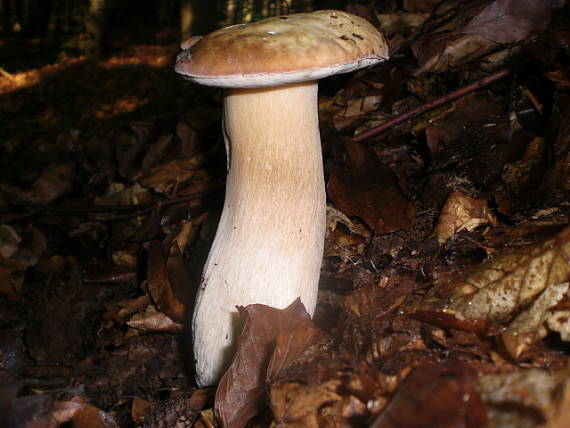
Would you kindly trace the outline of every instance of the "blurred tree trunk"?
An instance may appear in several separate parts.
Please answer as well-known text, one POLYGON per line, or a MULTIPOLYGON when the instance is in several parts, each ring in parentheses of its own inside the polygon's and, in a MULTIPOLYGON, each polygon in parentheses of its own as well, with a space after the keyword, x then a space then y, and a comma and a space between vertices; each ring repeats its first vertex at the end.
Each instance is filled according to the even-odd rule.
POLYGON ((216 27, 218 22, 217 5, 217 1, 191 0, 180 0, 181 33, 182 41, 194 35, 203 35, 213 31, 216 27))
POLYGON ((9 21, 7 5, 7 0, 0 0, 0 14, 1 20, 2 20, 0 24, 2 31, 7 31, 9 26, 9 21))
POLYGON ((89 8, 85 20, 85 26, 87 34, 87 41, 85 47, 85 53, 88 59, 99 59, 102 52, 103 41, 106 28, 106 13, 105 15, 106 0, 89 0, 89 8))
POLYGON ((18 34, 27 30, 30 24, 31 6, 31 0, 9 0, 2 3, 2 9, 6 15, 7 29, 12 32, 18 34))

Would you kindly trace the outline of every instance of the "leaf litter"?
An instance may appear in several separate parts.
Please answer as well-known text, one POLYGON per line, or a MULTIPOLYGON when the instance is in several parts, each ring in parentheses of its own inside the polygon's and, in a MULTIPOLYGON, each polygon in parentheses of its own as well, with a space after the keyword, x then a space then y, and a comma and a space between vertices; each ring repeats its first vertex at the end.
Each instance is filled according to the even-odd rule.
POLYGON ((197 389, 193 383, 187 324, 193 296, 220 214, 225 168, 224 149, 219 130, 219 94, 183 83, 170 69, 177 46, 137 46, 92 67, 79 58, 14 75, 1 83, 0 112, 9 119, 0 135, 3 145, 0 209, 0 390, 1 426, 22 426, 216 426, 426 426, 566 427, 570 410, 568 364, 570 333, 569 253, 570 129, 568 119, 568 6, 563 2, 484 0, 474 2, 409 0, 397 3, 350 4, 346 7, 378 23, 390 40, 393 60, 322 86, 319 102, 329 204, 326 243, 317 310, 311 321, 298 302, 283 310, 255 305, 240 309, 246 318, 234 363, 217 389, 197 389), (353 138, 412 109, 442 99, 434 108, 356 143, 353 138), (502 69, 510 70, 498 81, 458 99, 445 96, 502 69), (94 80, 106 91, 90 90, 94 80))

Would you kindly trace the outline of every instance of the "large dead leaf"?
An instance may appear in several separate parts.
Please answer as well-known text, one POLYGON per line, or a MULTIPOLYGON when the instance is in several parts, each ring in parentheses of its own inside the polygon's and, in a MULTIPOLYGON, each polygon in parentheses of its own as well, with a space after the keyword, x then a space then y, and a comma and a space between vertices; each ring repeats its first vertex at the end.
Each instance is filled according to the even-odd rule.
POLYGON ((570 227, 540 245, 514 250, 495 257, 481 264, 458 279, 432 289, 420 303, 413 308, 412 312, 419 317, 433 323, 479 331, 489 331, 493 325, 506 323, 525 310, 547 289, 568 280, 570 276, 570 227))
MULTIPOLYGON (((550 20, 553 10, 563 5, 564 1, 548 2, 540 0, 526 0, 522 1, 508 0, 497 0, 492 2, 486 1, 459 2, 460 7, 449 9, 442 13, 434 14, 435 18, 433 24, 428 26, 429 32, 418 39, 412 46, 414 54, 418 58, 419 68, 418 73, 432 71, 444 71, 452 67, 458 66, 490 53, 499 48, 501 44, 518 42, 528 37, 534 32, 542 30, 550 20)), ((447 2, 442 2, 441 8, 445 8, 447 2)))
POLYGON ((386 408, 378 417, 370 427, 375 428, 412 428, 435 427, 453 427, 476 428, 486 426, 487 418, 484 406, 475 388, 475 375, 470 369, 458 362, 448 362, 443 364, 430 364, 418 368, 406 378, 386 408))
POLYGON ((497 43, 512 43, 520 41, 526 38, 533 32, 543 30, 550 21, 552 13, 554 8, 562 6, 563 2, 536 0, 495 0, 474 17, 462 31, 465 34, 471 34, 478 35, 497 43))
POLYGON ((386 166, 379 162, 373 151, 361 144, 350 142, 342 142, 337 147, 335 154, 332 172, 327 185, 328 194, 340 211, 349 216, 357 216, 365 220, 367 224, 379 234, 392 232, 405 226, 409 223, 415 212, 414 205, 400 194, 394 173, 386 166))
POLYGON ((309 330, 314 331, 310 318, 299 298, 288 307, 281 310, 259 304, 248 305, 244 308, 239 306, 240 314, 245 320, 244 328, 238 339, 238 347, 236 355, 230 367, 221 379, 216 395, 215 406, 224 427, 244 427, 247 421, 257 414, 262 406, 265 392, 265 382, 268 365, 277 340, 279 347, 271 363, 271 374, 274 375, 279 371, 281 366, 287 363, 299 353, 311 341, 312 335, 292 334, 297 328, 304 326, 309 330))

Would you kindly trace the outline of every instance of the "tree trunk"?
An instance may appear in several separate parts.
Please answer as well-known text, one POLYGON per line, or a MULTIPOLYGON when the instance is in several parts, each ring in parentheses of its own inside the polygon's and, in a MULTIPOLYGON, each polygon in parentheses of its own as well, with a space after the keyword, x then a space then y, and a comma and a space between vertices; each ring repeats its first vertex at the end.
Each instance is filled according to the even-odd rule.
POLYGON ((105 12, 106 0, 90 0, 88 10, 85 21, 85 26, 87 33, 87 42, 85 48, 85 53, 88 59, 99 59, 101 55, 105 30, 105 25, 106 19, 105 12))
POLYGON ((217 25, 217 1, 189 0, 180 0, 181 34, 182 40, 185 40, 191 36, 207 34, 215 29, 217 25))

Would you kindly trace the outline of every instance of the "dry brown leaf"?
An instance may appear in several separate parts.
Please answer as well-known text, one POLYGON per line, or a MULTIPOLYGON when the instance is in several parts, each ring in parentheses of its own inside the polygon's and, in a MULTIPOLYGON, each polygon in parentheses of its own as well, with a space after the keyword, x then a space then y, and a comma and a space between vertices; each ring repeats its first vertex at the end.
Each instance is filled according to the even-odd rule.
POLYGON ((287 383, 281 383, 271 388, 270 399, 272 412, 277 426, 284 427, 295 427, 318 428, 322 426, 321 422, 321 417, 322 413, 327 413, 334 404, 342 402, 342 397, 337 393, 337 389, 341 384, 341 380, 331 380, 321 384, 309 386, 293 382, 287 383))
POLYGON ((157 311, 154 306, 151 305, 146 308, 146 311, 134 314, 126 324, 137 330, 149 332, 157 332, 180 333, 183 331, 183 324, 178 323, 162 312, 157 311))
POLYGON ((357 216, 365 220, 367 224, 379 234, 392 232, 408 225, 415 212, 414 205, 402 196, 397 185, 397 181, 393 172, 378 160, 374 152, 362 144, 346 141, 339 144, 335 152, 333 168, 327 186, 328 193, 337 208, 348 216, 357 216))
POLYGON ((354 98, 348 101, 347 105, 344 109, 334 116, 332 120, 335 128, 338 131, 358 121, 361 116, 374 111, 379 107, 383 96, 379 94, 369 94, 362 97, 354 98))
POLYGON ((567 292, 570 284, 566 282, 561 284, 550 285, 541 293, 539 297, 535 300, 509 324, 507 330, 503 332, 501 336, 505 348, 515 360, 519 359, 530 346, 547 335, 547 322, 553 315, 551 310, 564 296, 567 292))
POLYGON ((495 323, 503 324, 512 320, 514 316, 527 308, 547 288, 566 281, 570 278, 570 227, 541 244, 525 248, 520 248, 495 257, 475 267, 460 278, 443 285, 434 287, 419 304, 415 305, 412 311, 416 316, 429 322, 471 330, 482 331, 489 331, 495 323))
POLYGON ((152 405, 152 403, 146 400, 136 397, 134 397, 132 401, 131 410, 131 418, 135 424, 139 425, 143 423, 145 418, 145 415, 149 409, 152 405))
MULTIPOLYGON (((158 311, 165 313, 170 318, 175 322, 182 323, 184 320, 185 306, 176 296, 174 292, 167 265, 169 260, 166 250, 162 244, 158 242, 151 242, 148 247, 148 259, 147 286, 151 297, 158 311)), ((180 256, 180 252, 175 252, 178 248, 175 242, 174 255, 180 256)))
POLYGON ((0 265, 0 294, 11 300, 16 301, 20 300, 21 289, 25 276, 25 268, 17 266, 12 266, 0 265))
POLYGON ((448 197, 440 215, 438 223, 435 230, 435 234, 439 242, 442 243, 459 231, 464 230, 471 231, 483 224, 496 224, 496 219, 488 207, 487 200, 471 198, 458 190, 454 190, 448 197))
POLYGON ((91 405, 87 404, 82 408, 73 414, 72 421, 73 428, 118 428, 119 426, 111 415, 91 405))
POLYGON ((418 41, 412 44, 412 50, 417 59, 419 68, 414 74, 419 74, 427 72, 441 72, 468 62, 483 56, 496 48, 497 44, 479 36, 473 35, 464 35, 451 32, 453 33, 437 33, 421 37, 418 41))
POLYGON ((364 226, 354 222, 343 213, 331 206, 327 206, 327 221, 325 241, 325 249, 324 256, 329 257, 333 256, 340 257, 342 261, 346 263, 351 262, 353 258, 364 255, 366 244, 371 236, 371 231, 364 226))
POLYGON ((375 420, 370 428, 413 428, 436 427, 453 427, 476 428, 486 426, 487 419, 484 406, 475 388, 475 374, 466 366, 458 362, 451 361, 439 365, 430 364, 417 368, 407 377, 383 412, 375 420))
POLYGON ((546 170, 548 162, 548 147, 544 138, 540 137, 535 137, 529 144, 523 157, 519 160, 505 165, 501 178, 507 190, 514 195, 520 200, 532 200, 540 189, 543 175, 546 170))
POLYGON ((482 375, 478 380, 478 390, 487 408, 490 426, 505 428, 538 427, 562 428, 570 425, 570 414, 570 373, 569 368, 558 370, 546 370, 536 369, 518 370, 513 372, 482 375))
POLYGON ((344 308, 352 315, 356 317, 367 316, 373 315, 378 317, 394 310, 403 304, 407 296, 413 292, 416 284, 410 277, 398 277, 387 287, 383 287, 379 284, 366 285, 360 287, 344 298, 344 308))
POLYGON ((32 184, 23 189, 18 188, 4 183, 0 183, 0 188, 10 195, 15 199, 20 199, 34 205, 43 205, 54 201, 64 196, 73 190, 75 178, 74 167, 69 164, 57 164, 50 165, 36 178, 32 184))
POLYGON ((462 31, 464 34, 472 34, 480 36, 497 43, 512 43, 520 41, 526 38, 533 32, 543 30, 550 21, 553 10, 558 6, 556 2, 537 0, 495 0, 474 17, 462 31))
POLYGON ((156 192, 165 194, 172 197, 176 196, 179 188, 191 181, 203 181, 207 176, 207 171, 200 169, 200 164, 204 161, 199 156, 194 159, 188 160, 176 160, 161 164, 153 168, 140 179, 141 185, 153 188, 156 192))
POLYGON ((11 226, 4 224, 0 225, 0 258, 8 258, 15 254, 18 250, 22 239, 15 229, 11 226))
MULTIPOLYGON (((293 346, 297 354, 306 342, 307 337, 297 337, 303 343, 297 344, 289 344, 289 336, 297 327, 311 323, 309 316, 300 300, 298 299, 289 306, 281 310, 259 304, 248 305, 244 308, 239 306, 240 314, 245 320, 243 330, 238 339, 238 348, 233 362, 222 378, 216 392, 215 407, 224 427, 238 428, 245 426, 248 420, 258 413, 262 405, 265 392, 265 382, 268 364, 277 339, 280 335, 284 335, 280 342, 293 346)), ((279 360, 288 361, 287 353, 280 358, 276 357, 274 367, 278 368, 279 360)))
POLYGON ((276 341, 275 347, 271 356, 267 369, 266 379, 267 383, 271 383, 275 378, 301 355, 307 348, 318 340, 322 333, 314 324, 309 318, 301 319, 293 330, 280 333, 276 341))
POLYGON ((422 36, 412 44, 413 53, 418 60, 419 70, 415 73, 442 71, 468 62, 488 54, 497 49, 503 44, 516 42, 524 39, 534 32, 541 31, 550 20, 553 10, 562 5, 563 1, 557 2, 546 2, 539 0, 526 0, 522 1, 508 0, 498 0, 491 2, 482 1, 461 3, 461 7, 447 10, 447 14, 438 13, 435 24, 429 27, 430 32, 422 36))

